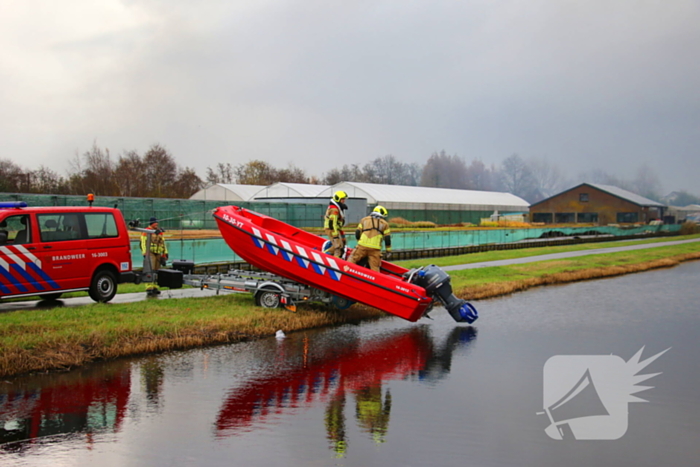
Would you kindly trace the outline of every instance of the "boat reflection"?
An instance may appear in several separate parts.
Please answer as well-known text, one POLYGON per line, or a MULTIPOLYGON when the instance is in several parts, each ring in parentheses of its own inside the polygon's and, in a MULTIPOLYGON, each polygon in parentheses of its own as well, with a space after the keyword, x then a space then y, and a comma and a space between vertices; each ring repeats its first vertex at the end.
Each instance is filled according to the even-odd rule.
POLYGON ((342 457, 347 447, 345 411, 348 395, 355 400, 355 418, 359 429, 378 443, 383 443, 388 429, 392 405, 391 392, 383 387, 383 383, 393 380, 412 379, 435 382, 449 374, 454 350, 469 345, 476 337, 476 330, 471 327, 456 327, 443 339, 433 339, 428 325, 393 332, 371 339, 357 339, 352 343, 343 342, 342 346, 332 342, 322 343, 305 339, 282 343, 297 349, 284 348, 284 353, 290 359, 303 356, 283 369, 247 382, 244 386, 231 390, 223 403, 215 423, 216 437, 227 437, 254 430, 259 426, 277 419, 276 415, 321 403, 326 404, 324 421, 330 448, 342 457))
POLYGON ((124 362, 117 362, 108 366, 102 366, 90 370, 74 371, 69 373, 22 377, 15 380, 12 384, 0 388, 0 450, 5 451, 20 452, 36 440, 52 436, 73 433, 85 433, 87 444, 91 443, 92 434, 105 431, 118 432, 125 416, 131 387, 131 372, 129 364, 124 362))

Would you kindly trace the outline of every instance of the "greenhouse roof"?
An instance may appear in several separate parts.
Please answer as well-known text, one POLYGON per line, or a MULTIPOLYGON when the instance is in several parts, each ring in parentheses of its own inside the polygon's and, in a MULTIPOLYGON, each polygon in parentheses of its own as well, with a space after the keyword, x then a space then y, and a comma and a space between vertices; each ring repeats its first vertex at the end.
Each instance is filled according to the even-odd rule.
POLYGON ((209 200, 236 201, 250 201, 256 193, 265 188, 267 186, 255 185, 229 184, 214 184, 199 191, 190 197, 190 199, 209 200))
POLYGON ((523 199, 510 193, 467 190, 440 188, 377 184, 350 182, 341 182, 320 192, 317 196, 322 197, 330 197, 335 191, 340 190, 346 191, 349 197, 367 198, 368 204, 395 203, 413 203, 444 204, 521 207, 526 211, 530 204, 523 199))
POLYGON ((279 182, 265 187, 256 194, 254 199, 273 198, 295 198, 299 197, 303 198, 308 197, 317 197, 319 192, 329 187, 328 185, 320 185, 293 183, 287 183, 279 182))

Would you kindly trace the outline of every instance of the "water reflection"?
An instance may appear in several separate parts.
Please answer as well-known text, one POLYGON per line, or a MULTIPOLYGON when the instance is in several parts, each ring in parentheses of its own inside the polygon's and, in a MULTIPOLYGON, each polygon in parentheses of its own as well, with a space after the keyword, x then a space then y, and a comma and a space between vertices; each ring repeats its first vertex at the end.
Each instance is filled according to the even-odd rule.
POLYGON ((354 400, 355 418, 359 429, 377 443, 383 443, 389 426, 392 404, 391 392, 382 385, 387 381, 412 378, 433 383, 449 374, 454 349, 467 345, 476 338, 476 329, 469 327, 457 327, 441 342, 434 342, 428 326, 420 326, 388 333, 376 338, 344 342, 340 349, 336 342, 313 341, 313 350, 308 338, 294 341, 283 341, 283 353, 293 360, 295 356, 302 356, 291 365, 283 365, 281 370, 247 381, 242 387, 230 390, 219 412, 215 425, 216 436, 222 438, 250 431, 283 412, 307 408, 320 402, 326 404, 324 420, 329 447, 341 458, 348 446, 345 411, 350 398, 354 400))
POLYGON ((157 409, 160 403, 165 373, 162 361, 157 357, 148 357, 141 363, 141 384, 144 395, 145 393, 146 404, 149 409, 157 409))
POLYGON ((22 452, 32 441, 47 437, 72 433, 85 433, 86 443, 91 444, 93 434, 99 432, 118 432, 123 421, 130 393, 131 375, 129 364, 123 362, 99 368, 93 371, 88 370, 16 379, 11 386, 0 386, 0 451, 22 452))

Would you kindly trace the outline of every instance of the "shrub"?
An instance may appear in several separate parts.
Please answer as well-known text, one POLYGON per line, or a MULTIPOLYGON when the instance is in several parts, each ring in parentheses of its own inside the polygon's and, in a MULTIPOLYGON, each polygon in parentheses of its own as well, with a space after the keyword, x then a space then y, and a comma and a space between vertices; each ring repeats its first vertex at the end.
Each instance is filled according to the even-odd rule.
POLYGON ((395 227, 404 227, 409 226, 413 223, 401 217, 395 217, 388 220, 390 226, 395 227))
POLYGON ((390 227, 395 228, 434 228, 438 226, 434 222, 426 221, 420 221, 412 222, 407 220, 400 217, 396 217, 388 220, 390 227))
POLYGON ((681 225, 680 232, 681 235, 689 235, 693 234, 700 233, 700 225, 696 223, 686 221, 681 225))

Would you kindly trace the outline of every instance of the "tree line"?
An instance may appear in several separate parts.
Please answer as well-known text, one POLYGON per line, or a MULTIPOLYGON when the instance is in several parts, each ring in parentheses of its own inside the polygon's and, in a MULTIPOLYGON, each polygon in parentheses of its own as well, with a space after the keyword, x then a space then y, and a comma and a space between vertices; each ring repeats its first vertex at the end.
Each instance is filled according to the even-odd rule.
POLYGON ((9 160, 0 160, 0 192, 42 193, 61 194, 84 194, 91 193, 102 196, 188 198, 203 186, 202 180, 192 168, 179 166, 172 155, 161 145, 152 145, 142 156, 137 151, 128 151, 116 158, 112 157, 108 149, 102 149, 95 145, 88 151, 81 155, 76 155, 71 161, 67 177, 63 177, 43 166, 36 170, 26 170, 9 160))
MULTIPOLYGON (((524 158, 514 153, 499 164, 486 165, 479 159, 468 160, 442 151, 431 154, 423 165, 403 162, 393 155, 379 157, 365 164, 348 164, 332 169, 321 176, 311 175, 292 164, 285 168, 278 168, 265 161, 253 160, 235 165, 220 162, 213 167, 206 167, 205 178, 200 178, 193 168, 180 166, 166 148, 158 144, 153 145, 142 155, 135 151, 127 151, 114 158, 108 149, 103 149, 94 144, 91 149, 72 158, 67 176, 63 177, 43 166, 36 170, 26 170, 10 160, 0 158, 0 192, 68 194, 93 194, 103 196, 170 198, 188 198, 197 191, 212 184, 270 185, 278 182, 331 185, 344 181, 383 184, 508 192, 534 203, 582 182, 600 183, 619 187, 656 201, 663 201, 658 177, 648 166, 639 166, 632 178, 624 179, 595 168, 570 179, 554 162, 542 157, 524 158)), ((674 205, 700 204, 700 198, 685 191, 675 193, 674 205)))

